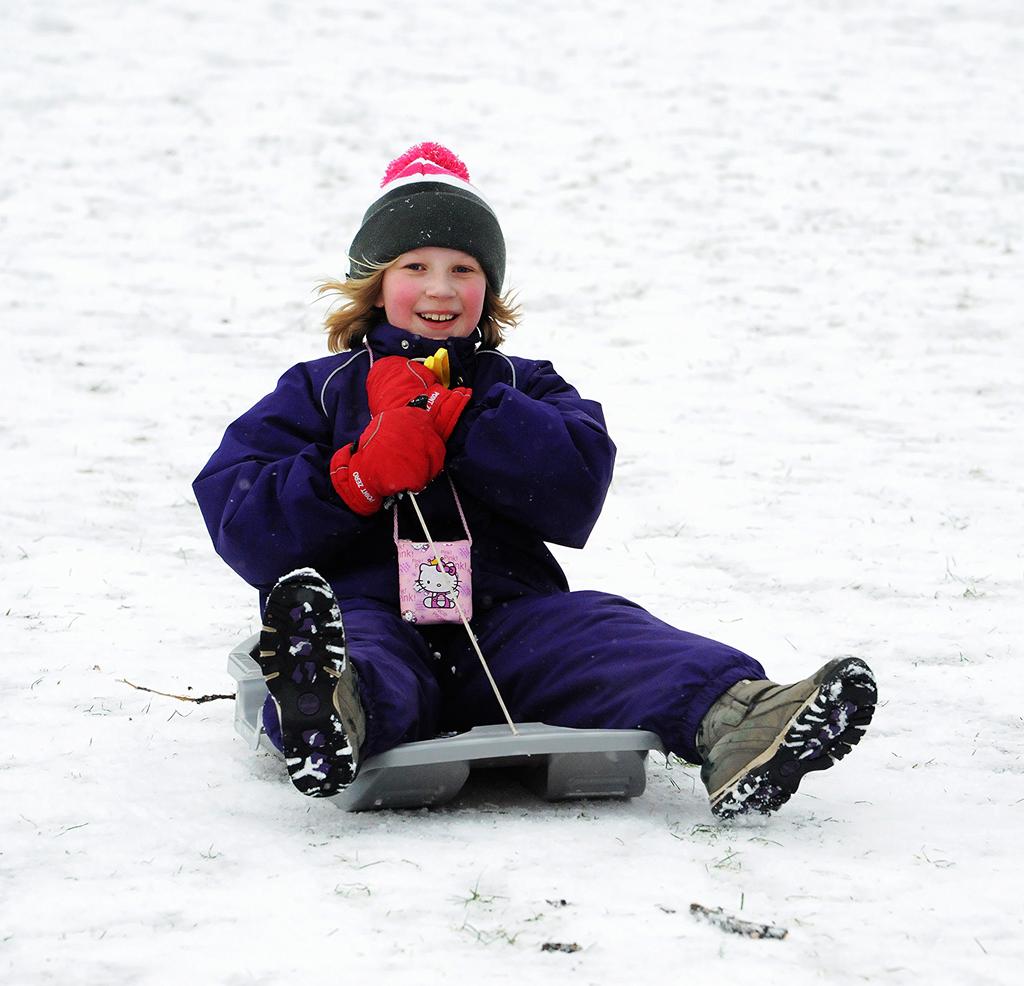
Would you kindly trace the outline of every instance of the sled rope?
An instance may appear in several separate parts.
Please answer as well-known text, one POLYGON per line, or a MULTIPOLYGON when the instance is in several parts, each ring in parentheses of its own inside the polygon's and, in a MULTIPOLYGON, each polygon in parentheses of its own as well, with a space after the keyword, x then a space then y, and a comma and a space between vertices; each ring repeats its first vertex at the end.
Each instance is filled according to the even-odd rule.
MULTIPOLYGON (((458 593, 453 593, 451 597, 454 603, 474 649, 482 665, 490 685, 513 735, 518 735, 518 732, 482 652, 475 634, 470 626, 458 597, 458 593)), ((434 557, 440 557, 419 506, 415 494, 409 491, 409 496, 423 531, 434 557)))

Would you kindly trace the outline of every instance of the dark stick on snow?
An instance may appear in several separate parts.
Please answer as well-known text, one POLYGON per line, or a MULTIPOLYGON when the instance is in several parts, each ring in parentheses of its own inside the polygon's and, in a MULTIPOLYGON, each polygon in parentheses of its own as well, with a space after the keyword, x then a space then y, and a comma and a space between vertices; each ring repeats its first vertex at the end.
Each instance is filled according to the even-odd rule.
POLYGON ((134 684, 126 679, 122 678, 117 680, 135 689, 186 702, 191 702, 197 704, 201 704, 216 700, 226 699, 235 700, 235 694, 211 694, 199 696, 192 696, 169 693, 147 687, 134 684))
POLYGON ((709 908, 697 903, 691 903, 690 912, 698 919, 704 920, 728 932, 755 939, 784 939, 788 933, 787 929, 771 925, 749 922, 728 914, 721 908, 709 908))

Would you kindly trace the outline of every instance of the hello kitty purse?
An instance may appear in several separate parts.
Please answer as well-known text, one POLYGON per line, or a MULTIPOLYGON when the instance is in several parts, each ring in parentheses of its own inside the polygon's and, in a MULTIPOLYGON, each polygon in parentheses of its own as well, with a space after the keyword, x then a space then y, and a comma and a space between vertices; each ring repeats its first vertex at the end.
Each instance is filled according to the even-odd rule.
POLYGON ((409 540, 400 538, 398 530, 398 500, 394 506, 394 540, 397 547, 399 602, 401 617, 411 623, 421 625, 461 622, 460 607, 468 622, 472 617, 471 551, 472 540, 463 510, 454 485, 449 477, 449 483, 466 536, 465 540, 449 541, 409 540))

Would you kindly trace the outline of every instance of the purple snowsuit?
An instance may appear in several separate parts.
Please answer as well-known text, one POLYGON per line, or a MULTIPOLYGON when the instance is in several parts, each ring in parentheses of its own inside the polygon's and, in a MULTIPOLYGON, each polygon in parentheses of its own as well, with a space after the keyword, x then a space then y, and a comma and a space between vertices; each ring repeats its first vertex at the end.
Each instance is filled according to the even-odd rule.
MULTIPOLYGON (((457 488, 472 536, 473 627, 514 720, 573 727, 653 730, 667 748, 690 761, 700 761, 694 743, 699 722, 715 699, 739 679, 765 677, 760 664, 729 646, 670 627, 626 599, 597 592, 572 592, 544 541, 582 548, 601 510, 611 478, 615 453, 599 404, 584 399, 544 361, 527 360, 480 347, 479 333, 447 341, 453 384, 471 387, 474 394, 447 445, 446 470, 457 488)), ((370 330, 366 347, 297 365, 283 374, 275 390, 229 426, 220 446, 193 485, 218 554, 261 593, 261 608, 275 580, 297 567, 314 567, 332 585, 341 609, 368 723, 362 758, 445 731, 504 721, 462 625, 415 626, 399 617, 392 511, 364 518, 350 511, 331 486, 328 464, 335 450, 356 440, 370 419, 365 386, 372 356, 428 357, 443 344, 382 323, 370 330)), ((464 538, 449 483, 441 476, 417 497, 436 540, 464 538)), ((405 502, 399 513, 402 537, 420 538, 413 513, 405 502)))

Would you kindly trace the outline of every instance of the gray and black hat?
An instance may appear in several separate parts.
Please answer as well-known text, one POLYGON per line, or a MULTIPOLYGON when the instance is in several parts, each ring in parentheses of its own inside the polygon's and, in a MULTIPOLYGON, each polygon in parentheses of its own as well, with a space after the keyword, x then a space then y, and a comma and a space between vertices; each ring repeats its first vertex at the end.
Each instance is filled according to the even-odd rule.
POLYGON ((385 191, 367 210, 349 250, 350 266, 349 277, 366 276, 372 270, 364 265, 386 263, 412 249, 428 246, 446 247, 468 253, 478 260, 492 289, 499 294, 504 280, 506 254, 503 234, 493 210, 470 182, 467 168, 453 152, 436 143, 422 143, 412 147, 388 166, 381 185, 385 191))

